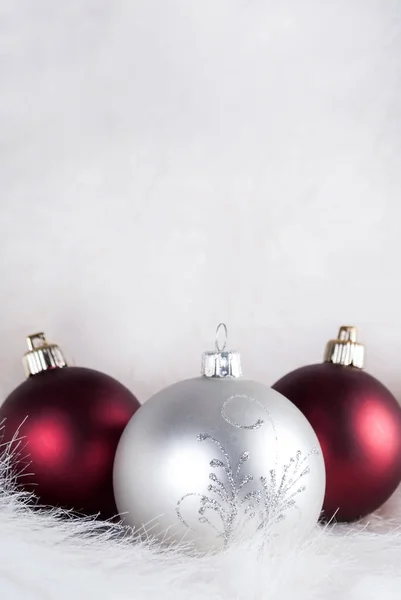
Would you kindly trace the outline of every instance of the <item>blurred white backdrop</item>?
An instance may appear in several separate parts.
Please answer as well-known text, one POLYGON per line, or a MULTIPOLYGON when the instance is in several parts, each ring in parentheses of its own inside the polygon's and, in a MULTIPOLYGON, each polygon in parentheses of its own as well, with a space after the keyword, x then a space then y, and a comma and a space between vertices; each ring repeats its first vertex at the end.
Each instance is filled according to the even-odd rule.
POLYGON ((23 377, 20 361, 27 334, 42 330, 62 347, 70 362, 106 371, 128 385, 142 401, 170 382, 198 375, 202 351, 213 345, 215 326, 223 319, 229 327, 230 345, 242 351, 245 375, 269 383, 296 366, 321 360, 325 343, 341 324, 356 324, 367 347, 367 368, 401 398, 401 122, 401 4, 399 0, 192 0, 72 0, 62 3, 49 0, 1 0, 0 5, 1 82, 0 97, 0 171, 1 193, 0 238, 0 393, 3 398, 23 377))

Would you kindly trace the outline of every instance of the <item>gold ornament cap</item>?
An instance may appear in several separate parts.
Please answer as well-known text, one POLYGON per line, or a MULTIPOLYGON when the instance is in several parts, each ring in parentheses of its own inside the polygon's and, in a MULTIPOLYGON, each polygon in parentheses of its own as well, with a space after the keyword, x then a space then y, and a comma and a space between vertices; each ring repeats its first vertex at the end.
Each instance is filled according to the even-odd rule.
POLYGON ((240 354, 236 351, 226 351, 227 337, 227 328, 224 323, 220 323, 217 328, 215 342, 215 350, 206 352, 203 353, 202 362, 202 375, 209 378, 228 378, 226 377, 236 378, 242 376, 242 371, 240 354), (219 333, 222 328, 224 331, 224 341, 221 347, 219 343, 219 333))
POLYGON ((58 368, 62 368, 67 366, 66 361, 58 345, 47 342, 44 332, 41 332, 27 336, 28 352, 24 355, 22 360, 26 376, 28 378, 41 372, 58 368))
POLYGON ((361 369, 364 367, 364 345, 357 342, 357 328, 354 326, 341 326, 338 335, 337 339, 331 340, 327 343, 323 361, 345 366, 352 366, 361 369))

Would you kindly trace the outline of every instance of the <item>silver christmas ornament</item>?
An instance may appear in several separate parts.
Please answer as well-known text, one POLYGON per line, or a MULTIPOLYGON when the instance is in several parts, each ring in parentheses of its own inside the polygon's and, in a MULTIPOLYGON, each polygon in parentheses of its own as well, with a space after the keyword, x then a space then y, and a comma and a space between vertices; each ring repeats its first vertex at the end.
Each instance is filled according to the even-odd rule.
POLYGON ((140 531, 165 543, 185 543, 199 552, 218 551, 234 540, 249 537, 259 530, 265 539, 287 539, 307 534, 314 526, 319 518, 325 491, 325 472, 322 454, 317 437, 309 423, 299 410, 281 394, 261 384, 241 378, 240 354, 219 347, 218 340, 220 325, 217 332, 215 351, 203 354, 202 376, 174 384, 156 394, 136 412, 121 437, 114 464, 114 489, 117 506, 126 522, 140 531))

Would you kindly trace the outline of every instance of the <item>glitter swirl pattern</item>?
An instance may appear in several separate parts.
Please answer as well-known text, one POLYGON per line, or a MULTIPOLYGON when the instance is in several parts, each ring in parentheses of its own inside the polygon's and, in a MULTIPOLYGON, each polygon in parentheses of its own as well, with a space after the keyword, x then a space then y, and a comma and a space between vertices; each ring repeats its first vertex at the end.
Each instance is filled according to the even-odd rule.
MULTIPOLYGON (((199 498, 199 507, 197 511, 197 522, 212 528, 218 538, 222 538, 225 546, 229 543, 239 520, 255 520, 255 531, 283 520, 289 509, 297 508, 297 496, 307 489, 303 480, 310 472, 310 467, 307 461, 312 454, 319 454, 318 448, 314 448, 304 457, 299 449, 283 468, 279 478, 276 469, 271 469, 269 473, 256 476, 245 472, 247 462, 251 456, 248 450, 243 451, 237 463, 233 466, 228 453, 219 440, 207 433, 201 433, 197 437, 199 443, 212 442, 219 449, 220 457, 213 458, 210 462, 209 482, 206 494, 190 492, 181 497, 176 506, 176 512, 181 524, 190 529, 194 529, 182 515, 182 508, 187 498, 195 496, 199 498), (221 526, 216 526, 210 519, 211 512, 218 515, 221 526)), ((224 420, 234 427, 243 429, 254 430, 260 429, 267 421, 271 424, 276 443, 277 435, 272 418, 263 404, 250 396, 236 395, 228 398, 222 406, 221 413, 224 420), (266 420, 258 419, 252 424, 241 424, 229 417, 227 413, 227 407, 234 398, 242 398, 259 406, 266 415, 266 420)), ((276 452, 276 465, 278 459, 276 452)))

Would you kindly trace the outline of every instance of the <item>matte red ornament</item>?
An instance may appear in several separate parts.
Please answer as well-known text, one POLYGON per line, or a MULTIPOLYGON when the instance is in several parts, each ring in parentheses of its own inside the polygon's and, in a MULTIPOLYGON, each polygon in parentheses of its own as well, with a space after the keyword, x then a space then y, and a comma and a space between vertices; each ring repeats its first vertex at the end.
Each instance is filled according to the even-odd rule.
POLYGON ((375 511, 391 496, 401 481, 401 408, 395 398, 385 386, 363 370, 363 345, 356 343, 356 327, 341 327, 337 341, 333 340, 327 345, 324 363, 307 366, 293 371, 276 382, 273 387, 293 402, 306 416, 316 432, 322 448, 326 467, 326 493, 323 507, 324 518, 347 522, 356 520, 375 511))
POLYGON ((12 457, 11 466, 21 489, 35 493, 41 505, 60 506, 89 515, 99 513, 104 518, 112 518, 117 512, 113 494, 112 475, 115 452, 121 435, 127 423, 140 405, 138 401, 128 389, 110 376, 91 369, 67 366, 58 346, 47 343, 42 333, 28 337, 29 352, 24 356, 28 379, 11 393, 0 408, 0 421, 4 419, 3 442, 11 442, 12 457), (39 346, 33 345, 37 340, 41 341, 39 346))

